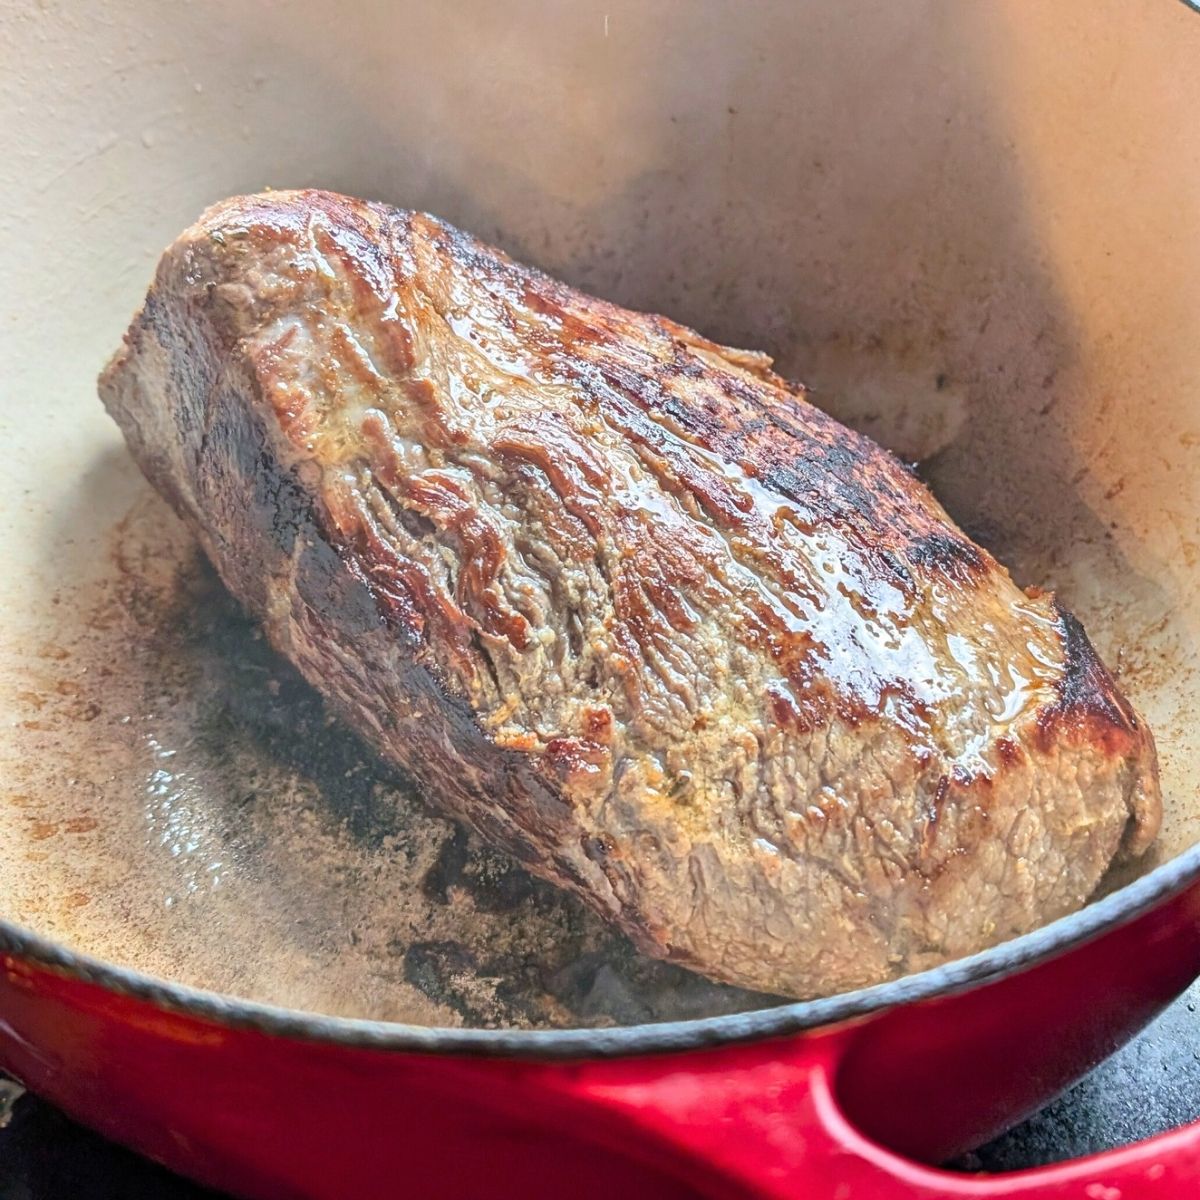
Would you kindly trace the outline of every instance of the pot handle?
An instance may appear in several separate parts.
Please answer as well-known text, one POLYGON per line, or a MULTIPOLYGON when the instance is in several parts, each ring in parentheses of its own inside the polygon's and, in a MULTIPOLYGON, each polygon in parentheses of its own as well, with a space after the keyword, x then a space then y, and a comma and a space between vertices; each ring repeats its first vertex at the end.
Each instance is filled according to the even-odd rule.
POLYGON ((844 1194, 871 1200, 1035 1200, 1174 1200, 1192 1194, 1200 1177, 1200 1120, 1135 1144, 1083 1158, 1034 1169, 991 1175, 974 1175, 954 1173, 914 1163, 892 1153, 865 1137, 850 1124, 838 1105, 829 1074, 815 1071, 810 1081, 813 1115, 841 1165, 835 1173, 844 1173, 850 1189, 844 1194))
POLYGON ((1025 1171, 991 1175, 959 1174, 912 1162, 873 1142, 853 1126, 838 1104, 833 1081, 851 1032, 844 1029, 796 1043, 746 1046, 732 1066, 726 1056, 705 1054, 593 1064, 573 1072, 569 1092, 606 1110, 623 1131, 612 1147, 666 1170, 709 1200, 796 1200, 809 1196, 843 1200, 1170 1200, 1194 1193, 1200 1176, 1200 1121, 1135 1144, 1082 1159, 1025 1171))

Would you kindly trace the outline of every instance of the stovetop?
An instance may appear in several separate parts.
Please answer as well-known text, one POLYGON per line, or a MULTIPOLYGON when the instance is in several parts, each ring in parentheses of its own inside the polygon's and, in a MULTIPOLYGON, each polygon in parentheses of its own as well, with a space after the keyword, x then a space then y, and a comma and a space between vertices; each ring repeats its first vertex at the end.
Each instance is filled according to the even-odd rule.
MULTIPOLYGON (((1017 1169, 1079 1156, 1147 1137, 1200 1116, 1200 981, 1143 1034, 1031 1120, 955 1165, 956 1169, 998 1171, 1017 1169)), ((219 1200, 216 1194, 181 1180, 86 1131, 43 1102, 27 1096, 16 1103, 9 1126, 0 1131, 0 1200, 219 1200)))

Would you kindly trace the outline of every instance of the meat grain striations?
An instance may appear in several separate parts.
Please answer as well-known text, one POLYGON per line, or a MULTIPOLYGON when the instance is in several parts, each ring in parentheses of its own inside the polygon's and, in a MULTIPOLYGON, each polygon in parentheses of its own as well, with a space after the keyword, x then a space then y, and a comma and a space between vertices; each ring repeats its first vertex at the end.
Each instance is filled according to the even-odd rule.
POLYGON ((165 253, 144 306, 102 378, 100 392, 143 470, 195 530, 226 584, 349 724, 420 783, 432 801, 620 925, 643 950, 742 986, 803 997, 873 983, 1019 934, 1084 903, 1115 856, 1140 853, 1155 835, 1159 811, 1153 740, 1074 620, 1050 596, 1027 594, 956 528, 926 489, 889 454, 817 410, 760 355, 728 349, 662 317, 635 313, 579 293, 432 217, 309 190, 238 198, 214 206, 165 253))

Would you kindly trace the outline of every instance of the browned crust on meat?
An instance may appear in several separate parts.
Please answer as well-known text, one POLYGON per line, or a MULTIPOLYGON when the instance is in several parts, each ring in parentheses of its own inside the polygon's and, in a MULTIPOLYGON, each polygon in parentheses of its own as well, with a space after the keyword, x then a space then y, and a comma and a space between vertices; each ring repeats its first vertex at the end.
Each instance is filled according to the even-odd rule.
POLYGON ((620 923, 644 949, 753 987, 805 995, 873 981, 1017 933, 1083 902, 1122 843, 1136 853, 1154 836, 1158 807, 1152 739, 1073 620, 1045 597, 1025 597, 991 558, 956 529, 926 489, 890 455, 814 408, 759 355, 724 348, 673 322, 588 298, 431 217, 309 191, 235 199, 213 209, 165 255, 155 286, 100 388, 140 464, 196 529, 229 587, 262 618, 272 639, 383 754, 409 768, 438 803, 620 923))
MULTIPOLYGON (((1056 684, 1057 702, 1042 709, 1038 716, 1039 745, 1044 749, 1063 739, 1098 749, 1111 759, 1141 764, 1146 777, 1157 778, 1157 758, 1155 744, 1144 721, 1121 691, 1115 677, 1099 657, 1079 620, 1053 598, 1050 599, 1060 620, 1065 667, 1056 684)), ((1126 854, 1141 855, 1156 838, 1161 819, 1161 802, 1156 788, 1138 780, 1130 784, 1131 819, 1124 845, 1126 854)))
POLYGON ((1070 729, 1089 741, 1098 740, 1112 753, 1127 753, 1142 736, 1142 726, 1132 706, 1120 692, 1112 674, 1100 659, 1077 618, 1054 600, 1061 623, 1065 668, 1056 684, 1058 703, 1042 711, 1038 724, 1049 741, 1061 729, 1070 729))

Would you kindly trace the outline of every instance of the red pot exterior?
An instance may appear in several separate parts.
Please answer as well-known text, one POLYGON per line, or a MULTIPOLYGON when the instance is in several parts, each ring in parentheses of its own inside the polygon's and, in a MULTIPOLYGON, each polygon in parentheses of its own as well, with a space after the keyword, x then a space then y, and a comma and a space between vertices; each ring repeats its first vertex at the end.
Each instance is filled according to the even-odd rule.
POLYGON ((857 1035, 838 1068, 837 1091, 840 1103, 862 1129, 881 1143, 921 1161, 940 1162, 985 1142, 1030 1115, 1131 1038, 1186 989, 1200 972, 1200 882, 1194 884, 1138 917, 1060 955, 976 989, 891 1009, 857 1035))
POLYGON ((913 1164, 878 1143, 929 1162, 978 1143, 1039 1106, 1145 1024, 1200 972, 1200 885, 1194 884, 1146 913, 1060 955, 994 982, 783 1038, 667 1054, 577 1062, 417 1053, 277 1035, 157 1006, 15 955, 5 956, 0 981, 0 1062, 38 1092, 91 1126, 194 1178, 252 1200, 519 1197, 724 1198, 826 1196, 857 1200, 915 1197, 1030 1195, 1105 1200, 1179 1196, 1200 1169, 1200 1131, 1189 1129, 1083 1163, 988 1180, 952 1175, 913 1164))

